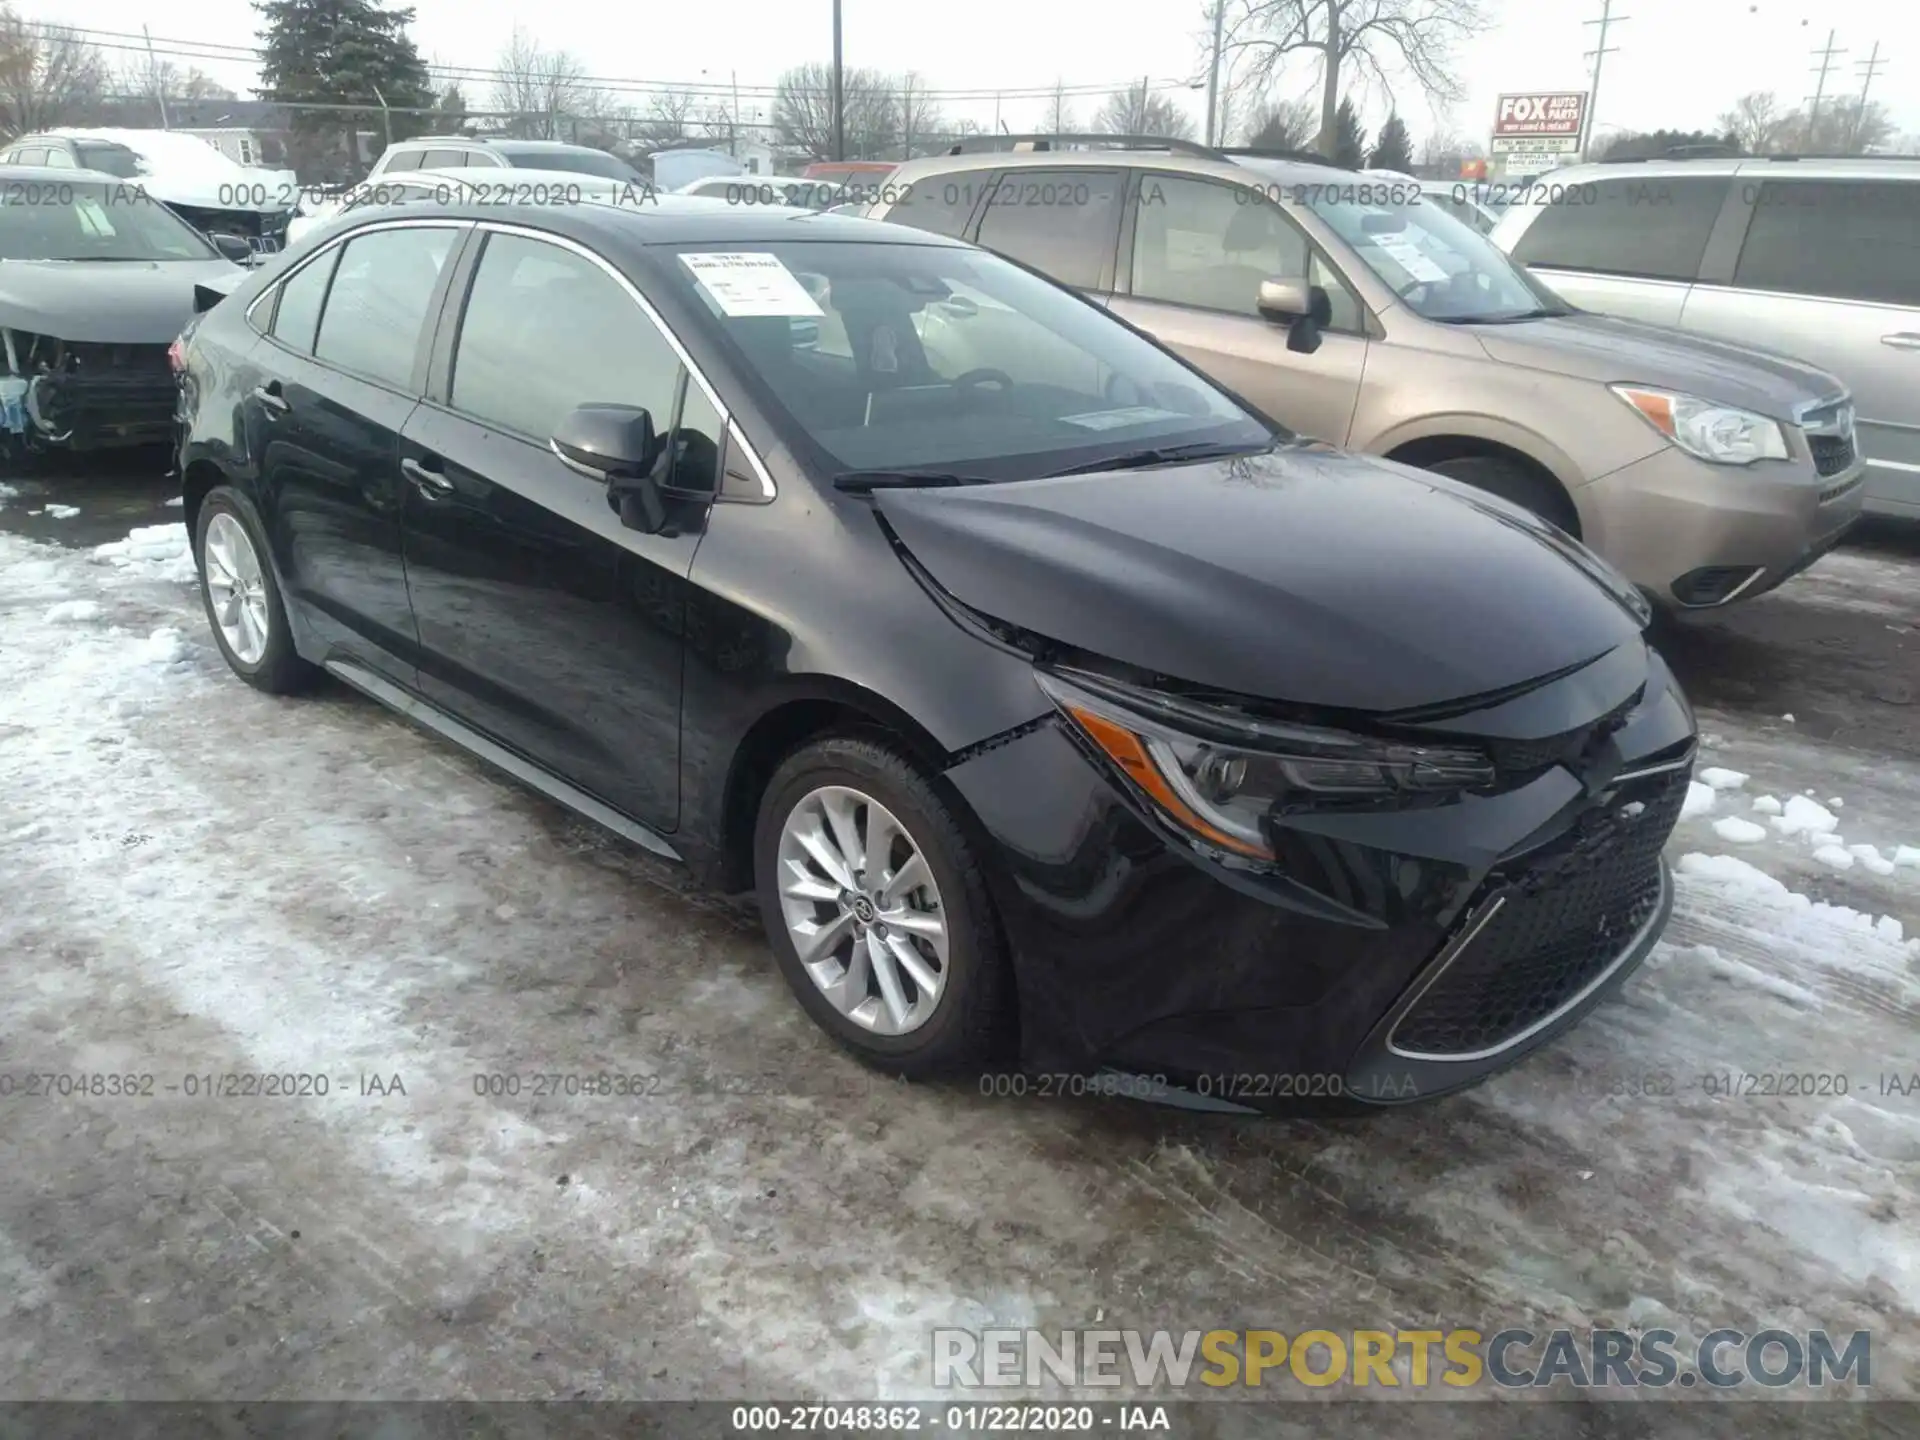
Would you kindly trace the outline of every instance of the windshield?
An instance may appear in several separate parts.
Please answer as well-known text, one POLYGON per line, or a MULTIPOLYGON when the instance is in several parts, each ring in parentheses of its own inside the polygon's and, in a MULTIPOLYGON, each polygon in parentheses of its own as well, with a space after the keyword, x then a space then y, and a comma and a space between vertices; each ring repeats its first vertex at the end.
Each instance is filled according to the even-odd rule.
POLYGON ((1429 320, 1460 323, 1489 322, 1568 312, 1564 303, 1532 279, 1477 230, 1425 196, 1409 197, 1403 204, 1394 196, 1365 198, 1368 187, 1302 187, 1310 209, 1350 244, 1358 258, 1414 311, 1429 320))
POLYGON ((577 151, 504 152, 512 166, 583 174, 624 181, 640 182, 641 178, 629 165, 610 153, 585 149, 577 151))
POLYGON ((679 247, 660 269, 689 302, 688 311, 724 345, 763 404, 783 420, 788 439, 822 471, 946 472, 993 479, 1029 479, 1153 449, 1200 444, 1256 450, 1272 445, 1276 432, 1159 348, 1085 301, 997 257, 967 249, 901 243, 785 242, 719 251, 709 246, 679 247))
POLYGON ((0 202, 0 260, 103 261, 205 261, 218 253, 197 233, 137 186, 79 182, 14 184, 0 202))
POLYGON ((120 144, 76 142, 77 163, 80 168, 125 178, 134 178, 140 174, 139 159, 131 149, 120 144))

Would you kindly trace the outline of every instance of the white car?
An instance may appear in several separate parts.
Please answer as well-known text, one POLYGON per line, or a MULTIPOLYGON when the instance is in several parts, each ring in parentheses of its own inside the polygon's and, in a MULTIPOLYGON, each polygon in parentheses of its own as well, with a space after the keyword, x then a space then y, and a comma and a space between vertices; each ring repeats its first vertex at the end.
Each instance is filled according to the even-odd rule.
POLYGON ((366 206, 499 204, 503 205, 642 204, 650 202, 654 192, 643 182, 630 182, 574 172, 502 167, 498 169, 407 170, 347 187, 332 199, 306 204, 287 226, 290 246, 339 216, 366 206))

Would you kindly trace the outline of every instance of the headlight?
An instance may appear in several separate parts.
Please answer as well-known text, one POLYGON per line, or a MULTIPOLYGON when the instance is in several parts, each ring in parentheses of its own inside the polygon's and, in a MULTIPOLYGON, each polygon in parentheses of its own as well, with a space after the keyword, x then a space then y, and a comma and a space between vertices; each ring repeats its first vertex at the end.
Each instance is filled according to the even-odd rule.
POLYGON ((1496 777, 1489 757, 1470 749, 1401 743, 1330 729, 1261 720, 1163 696, 1122 689, 1091 676, 1037 673, 1038 682, 1083 736, 1105 755, 1167 821, 1207 845, 1249 858, 1273 859, 1264 824, 1269 816, 1327 801, 1455 794, 1489 785, 1496 777))
POLYGON ((1744 465, 1763 459, 1789 459, 1789 453, 1782 428, 1777 421, 1749 411, 1688 395, 1624 385, 1613 385, 1611 391, 1637 411, 1653 427, 1687 452, 1713 463, 1744 465))

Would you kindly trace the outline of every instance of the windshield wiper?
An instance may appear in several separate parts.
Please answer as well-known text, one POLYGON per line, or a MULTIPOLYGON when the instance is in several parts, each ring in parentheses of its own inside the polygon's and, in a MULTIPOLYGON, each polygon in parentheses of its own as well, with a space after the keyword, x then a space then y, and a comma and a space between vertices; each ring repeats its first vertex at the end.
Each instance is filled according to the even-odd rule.
POLYGON ((1501 324, 1547 318, 1561 318, 1577 313, 1571 309, 1562 307, 1540 307, 1524 311, 1486 315, 1471 315, 1436 317, 1429 317, 1438 323, 1455 324, 1501 324))
POLYGON ((834 475, 832 483, 841 491, 863 493, 878 489, 909 488, 935 488, 990 484, 995 482, 989 477, 942 472, 875 470, 855 470, 834 475))
POLYGON ((1273 445, 1251 448, 1246 446, 1212 442, 1198 442, 1190 444, 1148 448, 1074 466, 1049 473, 1049 478, 1114 470, 1134 469, 1194 461, 1272 453, 1273 445))

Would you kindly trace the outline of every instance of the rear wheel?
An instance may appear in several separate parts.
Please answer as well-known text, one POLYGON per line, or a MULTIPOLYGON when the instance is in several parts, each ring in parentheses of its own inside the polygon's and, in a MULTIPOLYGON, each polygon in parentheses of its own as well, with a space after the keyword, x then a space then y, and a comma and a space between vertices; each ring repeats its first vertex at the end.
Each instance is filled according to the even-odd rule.
POLYGON ((218 486, 207 494, 198 511, 194 552, 199 564, 203 602, 217 643, 232 670, 248 683, 268 693, 291 694, 312 685, 318 671, 297 655, 282 598, 277 586, 258 519, 248 501, 230 486, 218 486))
POLYGON ((776 772, 763 798, 754 842, 758 897, 772 950, 790 987, 814 1021, 865 1062, 900 1076, 921 1077, 976 1068, 1002 1049, 1011 1028, 1007 965, 985 880, 953 812, 918 768, 896 751, 869 740, 838 736, 812 743, 791 756, 776 772))
POLYGON ((1425 468, 1505 499, 1547 520, 1570 534, 1578 535, 1578 520, 1572 504, 1557 484, 1515 462, 1495 456, 1473 455, 1439 461, 1425 468))

